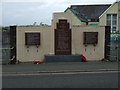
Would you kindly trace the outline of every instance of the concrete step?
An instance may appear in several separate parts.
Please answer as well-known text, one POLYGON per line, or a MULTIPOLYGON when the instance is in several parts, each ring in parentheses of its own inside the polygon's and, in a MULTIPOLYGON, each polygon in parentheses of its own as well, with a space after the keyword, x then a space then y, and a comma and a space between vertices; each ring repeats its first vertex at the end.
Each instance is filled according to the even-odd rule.
POLYGON ((45 62, 81 62, 82 60, 80 56, 81 55, 45 55, 45 62))

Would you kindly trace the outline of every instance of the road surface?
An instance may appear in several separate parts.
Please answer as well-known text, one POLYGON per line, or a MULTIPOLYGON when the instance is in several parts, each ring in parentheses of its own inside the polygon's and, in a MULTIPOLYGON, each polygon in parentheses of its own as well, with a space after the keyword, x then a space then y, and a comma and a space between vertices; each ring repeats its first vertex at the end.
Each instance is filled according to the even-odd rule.
POLYGON ((2 81, 3 88, 118 88, 118 73, 116 72, 85 72, 77 73, 79 72, 75 73, 75 72, 73 73, 61 73, 53 74, 55 73, 51 74, 50 73, 48 74, 31 74, 27 75, 23 74, 19 75, 7 75, 3 76, 3 83, 2 81))

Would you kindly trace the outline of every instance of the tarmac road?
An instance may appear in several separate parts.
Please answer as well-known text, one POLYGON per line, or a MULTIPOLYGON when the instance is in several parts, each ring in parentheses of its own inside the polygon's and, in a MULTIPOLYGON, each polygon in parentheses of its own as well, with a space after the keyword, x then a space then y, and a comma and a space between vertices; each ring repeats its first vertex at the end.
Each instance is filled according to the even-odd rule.
POLYGON ((3 76, 3 83, 2 81, 3 88, 118 88, 118 73, 116 72, 91 72, 93 73, 89 72, 86 73, 82 72, 84 73, 80 72, 82 73, 70 73, 54 74, 43 74, 35 75, 37 74, 30 75, 26 74, 26 75, 3 76))

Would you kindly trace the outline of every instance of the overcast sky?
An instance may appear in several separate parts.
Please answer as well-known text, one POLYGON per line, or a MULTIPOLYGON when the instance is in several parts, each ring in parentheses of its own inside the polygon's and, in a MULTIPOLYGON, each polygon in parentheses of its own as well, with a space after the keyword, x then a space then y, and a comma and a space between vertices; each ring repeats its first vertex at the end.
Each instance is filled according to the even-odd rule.
MULTIPOLYGON (((69 5, 79 5, 83 4, 81 5, 92 4, 111 4, 117 0, 1 0, 0 3, 0 18, 1 16, 2 18, 2 24, 0 22, 0 26, 2 25, 7 26, 14 25, 31 25, 35 22, 37 22, 38 26, 40 23, 41 22, 45 24, 49 24, 49 25, 51 24, 52 14, 55 12, 64 12, 65 9, 68 9, 66 8, 71 6, 69 5)), ((1 22, 1 18, 0 19, 1 22)))

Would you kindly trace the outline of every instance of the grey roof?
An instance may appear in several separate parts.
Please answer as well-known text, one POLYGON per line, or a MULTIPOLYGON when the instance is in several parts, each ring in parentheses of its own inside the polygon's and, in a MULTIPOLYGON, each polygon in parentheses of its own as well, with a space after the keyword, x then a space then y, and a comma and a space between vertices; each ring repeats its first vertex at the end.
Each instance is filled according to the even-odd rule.
POLYGON ((101 13, 103 13, 112 5, 110 4, 105 4, 103 5, 71 5, 71 7, 69 8, 80 20, 84 21, 88 21, 90 19, 94 21, 98 21, 99 20, 99 16, 103 14, 101 13))

